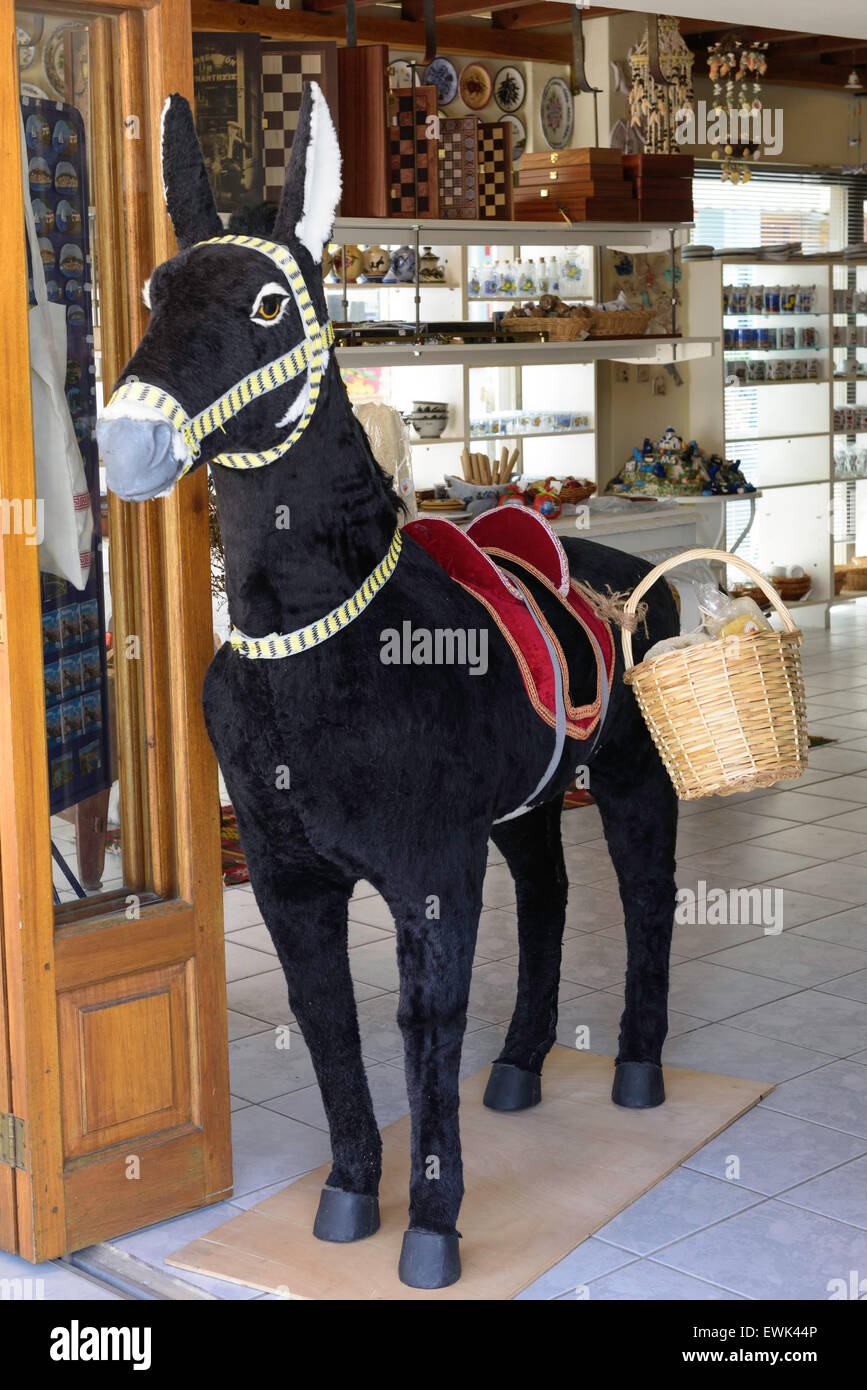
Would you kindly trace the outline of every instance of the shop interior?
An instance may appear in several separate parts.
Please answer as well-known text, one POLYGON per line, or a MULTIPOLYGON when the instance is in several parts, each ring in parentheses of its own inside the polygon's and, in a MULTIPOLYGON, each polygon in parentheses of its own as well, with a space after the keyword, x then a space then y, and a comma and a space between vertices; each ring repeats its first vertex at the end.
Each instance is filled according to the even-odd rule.
MULTIPOLYGON (((823 9, 723 0, 721 17, 695 2, 689 16, 555 3, 351 2, 30 5, 14 9, 25 239, 36 494, 47 499, 20 635, 8 588, 9 675, 35 743, 18 742, 2 838, 7 977, 21 983, 7 998, 8 1115, 22 1112, 9 1077, 50 1047, 59 1058, 45 1211, 36 1221, 13 1139, 0 1173, 0 1276, 40 1275, 51 1299, 364 1297, 363 1262, 336 1294, 275 1255, 268 1269, 218 1231, 330 1163, 329 1121, 277 954, 253 888, 232 802, 202 726, 199 693, 207 660, 234 639, 215 487, 202 470, 165 501, 123 502, 109 490, 95 430, 148 320, 147 276, 174 249, 158 198, 158 112, 172 71, 194 102, 196 128, 222 228, 279 201, 306 83, 318 82, 340 138, 344 188, 320 271, 341 376, 376 457, 381 444, 408 519, 445 518, 462 530, 504 503, 527 507, 560 537, 597 542, 669 569, 683 634, 701 626, 707 584, 801 630, 809 749, 801 774, 735 793, 681 799, 676 883, 686 896, 672 939, 666 1068, 754 1085, 716 1127, 684 1139, 647 1182, 588 1213, 552 1205, 537 1222, 558 1230, 522 1257, 520 1231, 498 1256, 508 1275, 493 1287, 462 1252, 484 1297, 550 1300, 824 1300, 835 1278, 867 1265, 867 159, 867 20, 842 0, 823 9), (50 1001, 37 1007, 36 955, 10 943, 12 901, 29 904, 53 950, 50 1001), (773 923, 688 918, 708 886, 781 906, 773 923), (95 1180, 138 1144, 160 1147, 165 1135, 175 1147, 133 1198, 119 1179, 95 1180), (61 344, 67 370, 59 393, 34 359, 34 326, 61 344), (61 485, 39 476, 39 461, 62 450, 73 462, 61 485), (673 568, 677 555, 696 549, 726 554, 673 568), (403 113, 417 136, 399 144, 403 113)), ((599 809, 580 772, 564 803, 562 834, 569 888, 554 1052, 616 1057, 626 962, 622 904, 599 809)), ((381 1129, 408 1116, 393 913, 373 884, 360 879, 349 902, 348 940, 364 1067, 381 1129)), ((490 843, 459 1075, 481 1076, 503 1051, 519 980, 515 882, 490 843)))

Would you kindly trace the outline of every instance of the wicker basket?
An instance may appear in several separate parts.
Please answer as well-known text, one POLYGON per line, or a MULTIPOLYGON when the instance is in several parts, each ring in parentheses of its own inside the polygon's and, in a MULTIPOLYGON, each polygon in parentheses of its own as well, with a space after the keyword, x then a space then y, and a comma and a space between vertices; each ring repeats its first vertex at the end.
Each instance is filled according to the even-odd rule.
POLYGON ((640 708, 679 798, 686 800, 715 794, 728 795, 800 776, 806 768, 808 744, 805 693, 800 658, 801 634, 776 592, 758 571, 735 555, 698 548, 673 557, 655 567, 634 590, 624 611, 634 615, 644 593, 668 570, 695 559, 715 560, 745 570, 780 615, 786 629, 711 641, 661 655, 633 666, 632 635, 624 628, 622 634, 626 682, 632 686, 640 708))
POLYGON ((589 334, 591 338, 620 338, 645 336, 653 312, 644 310, 634 310, 608 311, 596 309, 592 311, 592 316, 589 322, 589 334))
POLYGON ((842 590, 843 593, 850 592, 867 593, 867 565, 852 564, 848 569, 845 578, 845 583, 842 590))
POLYGON ((780 577, 772 579, 773 586, 785 602, 795 602, 805 597, 810 591, 812 584, 810 576, 806 575, 798 578, 780 577))
MULTIPOLYGON (((563 486, 559 491, 558 496, 561 503, 579 504, 589 499, 597 491, 597 483, 585 480, 574 486, 563 486)), ((559 481, 553 476, 546 479, 539 486, 546 489, 550 489, 553 483, 559 481)), ((531 490, 537 491, 538 487, 531 490)))
POLYGON ((544 335, 548 342, 571 342, 586 337, 591 326, 589 319, 573 317, 542 316, 537 317, 504 317, 500 322, 501 332, 518 341, 532 341, 544 335))

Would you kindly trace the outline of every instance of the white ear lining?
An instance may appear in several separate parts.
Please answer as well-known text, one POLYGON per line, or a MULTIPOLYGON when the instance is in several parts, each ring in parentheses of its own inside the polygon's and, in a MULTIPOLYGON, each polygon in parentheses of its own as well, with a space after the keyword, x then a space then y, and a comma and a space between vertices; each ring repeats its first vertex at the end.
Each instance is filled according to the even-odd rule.
POLYGON ((168 202, 167 187, 165 177, 165 125, 166 117, 171 105, 172 96, 168 96, 165 101, 161 111, 160 124, 160 171, 164 202, 167 208, 168 202))
POLYGON ((143 284, 141 294, 142 300, 145 306, 149 309, 151 309, 150 289, 150 276, 143 284))
POLYGON ((319 260, 332 229, 335 209, 340 198, 342 184, 340 147, 325 98, 318 84, 311 82, 312 104, 309 142, 306 162, 303 213, 296 226, 296 236, 305 246, 315 261, 319 260))

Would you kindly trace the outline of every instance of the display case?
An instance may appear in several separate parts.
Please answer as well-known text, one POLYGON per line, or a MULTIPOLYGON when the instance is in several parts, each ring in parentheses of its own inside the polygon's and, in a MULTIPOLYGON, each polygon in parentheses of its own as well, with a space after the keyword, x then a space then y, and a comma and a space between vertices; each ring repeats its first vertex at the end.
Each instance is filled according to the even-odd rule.
MULTIPOLYGON (((826 622, 830 605, 853 596, 835 592, 834 565, 867 548, 863 494, 867 486, 867 300, 864 266, 831 258, 809 257, 778 262, 741 257, 688 263, 688 326, 719 324, 724 339, 721 359, 696 363, 691 371, 693 421, 716 449, 740 460, 745 476, 763 492, 755 504, 755 522, 739 551, 771 576, 800 568, 812 579, 810 591, 797 604, 800 623, 826 622)), ((743 525, 749 503, 728 509, 726 548, 743 525)))

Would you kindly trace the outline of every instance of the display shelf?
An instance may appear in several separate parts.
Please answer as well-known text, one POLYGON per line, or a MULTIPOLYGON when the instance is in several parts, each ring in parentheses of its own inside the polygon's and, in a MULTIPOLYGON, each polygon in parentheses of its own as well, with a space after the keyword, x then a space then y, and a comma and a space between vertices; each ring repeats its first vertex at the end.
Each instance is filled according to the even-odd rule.
MULTIPOLYGON (((372 281, 368 282, 354 281, 348 281, 345 287, 341 281, 324 281, 323 286, 326 294, 338 294, 342 296, 344 288, 349 292, 366 292, 382 290, 415 290, 416 286, 415 281, 372 281)), ((459 282, 430 281, 419 280, 419 289, 434 289, 458 291, 463 287, 459 282)))
POLYGON ((588 427, 554 430, 503 431, 496 434, 470 434, 470 441, 496 444, 497 440, 528 440, 546 438, 556 438, 592 434, 596 432, 593 426, 588 427))
MULTIPOLYGON (((727 330, 735 323, 805 324, 816 330, 820 343, 814 347, 726 347, 718 359, 698 360, 691 369, 693 431, 705 444, 728 457, 740 457, 748 479, 759 486, 756 493, 731 499, 754 502, 755 523, 742 553, 764 571, 778 564, 802 564, 813 580, 809 606, 826 617, 833 594, 833 527, 827 519, 834 515, 834 452, 833 409, 836 386, 846 384, 834 381, 833 292, 837 272, 827 263, 801 258, 781 263, 750 256, 687 262, 686 331, 709 330, 715 322, 727 330), (815 286, 815 299, 810 311, 723 312, 723 285, 763 285, 779 279, 800 286, 815 286), (767 363, 790 358, 815 363, 819 376, 769 381, 744 380, 729 386, 730 363, 737 359, 767 363), (770 386, 800 388, 781 394, 765 389, 770 386)), ((728 533, 741 526, 738 514, 729 510, 728 533)))
POLYGON ((733 392, 749 390, 754 388, 779 387, 828 386, 828 380, 823 377, 814 378, 771 380, 752 380, 733 382, 726 380, 724 388, 726 392, 733 392))
POLYGON ((452 365, 503 367, 554 364, 592 363, 606 361, 664 364, 712 356, 720 338, 696 337, 673 338, 664 336, 629 339, 591 339, 568 343, 516 343, 498 342, 442 344, 417 343, 412 341, 356 347, 338 347, 337 354, 341 366, 452 365))
POLYGON ((617 248, 624 247, 651 252, 669 251, 673 239, 675 247, 685 245, 689 238, 690 224, 681 223, 593 222, 574 223, 552 222, 455 221, 436 219, 403 219, 337 218, 330 241, 339 244, 372 244, 382 242, 393 245, 416 240, 433 245, 464 246, 486 245, 494 242, 541 246, 581 245, 617 248))
MULTIPOLYGON (((468 295, 468 303, 472 304, 479 303, 507 303, 514 305, 533 302, 539 294, 554 293, 550 291, 537 291, 535 295, 526 294, 516 295, 468 295)), ((573 295, 564 295, 558 293, 556 297, 563 302, 569 303, 586 302, 591 297, 587 294, 581 296, 573 295)))

